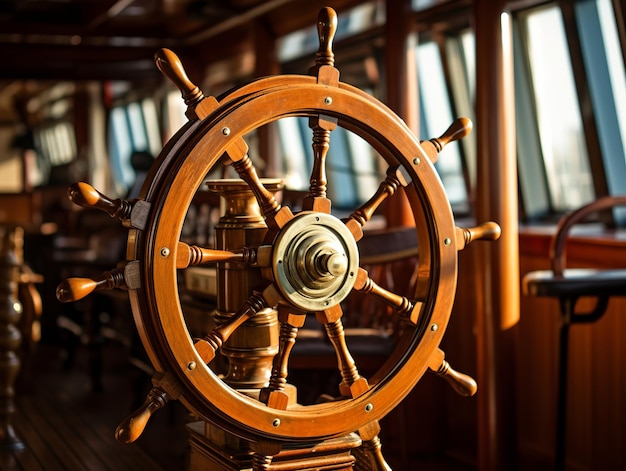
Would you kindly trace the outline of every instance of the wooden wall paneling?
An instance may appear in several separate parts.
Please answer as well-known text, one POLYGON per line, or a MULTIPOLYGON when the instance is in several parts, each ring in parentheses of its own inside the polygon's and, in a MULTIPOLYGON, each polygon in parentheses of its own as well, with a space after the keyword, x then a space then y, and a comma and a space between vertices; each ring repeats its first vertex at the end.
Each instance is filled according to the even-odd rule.
MULTIPOLYGON (((592 327, 588 325, 573 325, 570 329, 569 370, 577 373, 568 376, 567 432, 566 439, 566 452, 570 457, 568 461, 572 461, 583 464, 585 469, 594 469, 589 467, 591 463, 591 448, 587 445, 593 442, 592 419, 592 386, 591 381, 592 327)), ((580 310, 593 309, 593 304, 582 300, 578 302, 580 310)))
MULTIPOLYGON (((476 285, 474 275, 474 255, 473 250, 477 245, 471 245, 459 253, 459 269, 457 293, 455 299, 454 307, 442 345, 442 349, 446 352, 446 357, 452 366, 459 371, 469 375, 473 378, 477 378, 476 349, 476 324, 474 312, 474 307, 476 303, 476 285)), ((440 391, 444 399, 446 446, 447 453, 462 461, 475 466, 477 462, 477 405, 478 397, 482 392, 480 384, 476 396, 463 398, 446 386, 440 391)))
MULTIPOLYGON (((626 329, 626 298, 612 298, 605 315, 595 323, 574 325, 570 330, 570 340, 568 393, 566 463, 570 469, 593 471, 597 469, 617 470, 626 467, 626 451, 623 446, 626 441, 626 409, 623 399, 626 395, 626 351, 622 336, 626 329)), ((521 299, 521 317, 519 325, 517 392, 519 460, 522 464, 521 469, 549 469, 554 459, 557 375, 557 348, 559 309, 557 300, 523 297, 521 299)), ((572 238, 568 244, 568 266, 584 266, 602 268, 624 267, 623 261, 626 251, 623 241, 605 236, 594 239, 586 236, 572 238)), ((547 245, 537 239, 549 240, 549 235, 536 236, 525 234, 520 239, 521 262, 520 267, 521 276, 530 271, 549 268, 547 245)), ((580 299, 578 309, 583 310, 590 309, 593 304, 590 299, 580 299)))
MULTIPOLYGON (((557 390, 557 350, 555 341, 558 337, 558 301, 546 298, 533 298, 524 296, 521 300, 521 314, 519 329, 517 382, 518 434, 518 445, 520 460, 524 463, 539 463, 545 466, 551 462, 554 447, 555 405, 557 390)), ((541 254, 526 254, 520 258, 520 272, 524 273, 535 270, 550 268, 547 245, 541 254)), ((535 241, 533 247, 540 244, 535 241)), ((520 247, 524 248, 523 241, 520 247)))
MULTIPOLYGON (((594 458, 588 469, 626 469, 626 452, 623 445, 626 441, 626 409, 623 404, 626 393, 626 350, 623 345, 623 335, 625 331, 624 312, 626 312, 626 299, 612 299, 608 310, 604 318, 589 328, 592 337, 590 369, 591 402, 579 407, 588 407, 590 423, 580 425, 589 431, 591 446, 588 453, 594 458)), ((576 350, 576 357, 582 353, 576 350)))

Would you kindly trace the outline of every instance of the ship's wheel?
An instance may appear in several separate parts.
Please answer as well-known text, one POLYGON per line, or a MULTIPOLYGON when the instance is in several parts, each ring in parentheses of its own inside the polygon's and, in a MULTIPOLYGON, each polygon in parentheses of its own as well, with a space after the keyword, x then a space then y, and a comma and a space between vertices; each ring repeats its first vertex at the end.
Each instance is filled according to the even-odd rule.
MULTIPOLYGON (((457 228, 446 195, 434 166, 439 150, 450 141, 465 136, 471 128, 470 120, 458 119, 442 137, 418 142, 404 122, 376 98, 340 81, 331 46, 337 19, 333 9, 322 9, 318 23, 320 46, 310 76, 278 76, 256 80, 216 98, 204 96, 188 79, 177 56, 167 49, 156 53, 157 67, 178 86, 188 107, 189 122, 167 143, 146 180, 139 200, 111 200, 83 182, 71 186, 69 196, 78 205, 100 208, 121 219, 129 229, 127 260, 95 279, 69 279, 59 286, 57 294, 62 301, 74 301, 97 289, 128 288, 135 320, 142 341, 156 371, 152 389, 143 407, 119 426, 117 438, 130 443, 141 434, 151 414, 175 398, 202 419, 252 443, 317 442, 357 431, 366 445, 376 469, 388 469, 380 449, 378 421, 399 404, 429 368, 447 378, 460 393, 471 396, 477 389, 474 380, 451 369, 439 347, 452 309, 457 278, 457 252, 474 239, 497 239, 500 228, 493 222, 471 229, 457 228), (207 175, 230 165, 254 194, 268 230, 260 244, 226 250, 188 245, 180 240, 183 223, 196 190, 202 185, 207 175), (293 116, 308 117, 313 137, 314 162, 308 193, 299 212, 279 204, 272 193, 264 187, 249 156, 245 137, 263 125, 293 116), (418 274, 410 298, 378 287, 359 264, 358 242, 377 208, 402 187, 410 203, 418 242, 418 274), (181 306, 178 286, 181 271, 192 265, 229 262, 260 269, 261 281, 249 294, 235 313, 208 333, 192 339, 181 306), (327 190, 325 161, 332 131, 338 126, 357 135, 370 144, 386 163, 386 175, 370 199, 344 219, 333 216, 327 190), (232 388, 208 366, 231 335, 257 313, 266 308, 276 309, 281 327, 271 378, 255 397, 232 388), (384 300, 407 325, 392 355, 378 372, 367 379, 361 376, 343 335, 341 302, 357 290, 384 300), (289 355, 305 315, 313 315, 323 325, 337 354, 341 396, 318 404, 304 405, 289 403, 287 391, 289 355)), ((271 455, 255 459, 255 469, 270 469, 271 455)))

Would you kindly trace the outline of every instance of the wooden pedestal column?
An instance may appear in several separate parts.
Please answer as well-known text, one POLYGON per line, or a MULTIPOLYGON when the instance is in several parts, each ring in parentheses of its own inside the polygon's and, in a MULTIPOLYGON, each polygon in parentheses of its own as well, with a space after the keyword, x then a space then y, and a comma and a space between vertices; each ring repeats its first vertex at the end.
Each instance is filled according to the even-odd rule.
MULTIPOLYGON (((274 471, 353 470, 355 459, 351 454, 351 450, 361 445, 361 439, 355 434, 321 442, 301 444, 275 444, 275 453, 254 453, 256 447, 265 447, 264 443, 254 444, 233 435, 209 423, 197 422, 187 426, 190 436, 190 471, 240 471, 254 469, 268 469, 274 471), (271 465, 255 463, 262 455, 273 455, 271 465)), ((270 378, 273 358, 278 351, 279 329, 276 310, 263 309, 237 329, 220 350, 227 365, 220 365, 219 361, 211 367, 220 369, 224 380, 230 387, 257 399, 261 388, 266 386, 270 378)), ((222 216, 216 228, 215 239, 216 249, 231 250, 261 245, 267 229, 255 198, 249 186, 242 180, 219 180, 208 182, 209 190, 219 194, 223 204, 222 216)), ((218 266, 217 307, 215 314, 215 325, 226 322, 248 298, 253 289, 262 281, 259 269, 230 262, 219 262, 218 266)), ((262 183, 271 192, 277 192, 282 186, 279 180, 266 180, 262 183)), ((294 405, 298 399, 295 387, 286 385, 290 404, 294 405)))
MULTIPOLYGON (((201 422, 195 422, 187 426, 190 436, 190 471, 250 471, 253 467, 253 458, 250 444, 233 436, 201 422)), ((269 471, 354 471, 355 458, 350 452, 361 445, 361 440, 357 434, 350 434, 342 437, 321 442, 304 444, 283 444, 281 452, 273 458, 269 471)))
POLYGON ((16 353, 20 346, 22 337, 20 332, 16 325, 19 321, 22 311, 21 305, 17 298, 17 287, 19 272, 19 262, 17 254, 18 245, 22 240, 22 230, 17 228, 0 227, 0 450, 14 450, 24 448, 24 444, 14 432, 11 419, 15 411, 14 396, 14 383, 20 368, 20 360, 16 353))

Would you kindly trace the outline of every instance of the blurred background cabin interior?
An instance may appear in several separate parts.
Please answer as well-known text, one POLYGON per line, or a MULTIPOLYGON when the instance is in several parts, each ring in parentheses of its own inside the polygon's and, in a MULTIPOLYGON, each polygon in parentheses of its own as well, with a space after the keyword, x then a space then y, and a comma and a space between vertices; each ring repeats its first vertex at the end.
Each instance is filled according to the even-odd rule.
MULTIPOLYGON (((186 425, 195 420, 178 401, 157 414, 136 444, 120 445, 113 436, 118 423, 144 401, 154 369, 136 328, 127 290, 101 290, 75 303, 59 303, 55 288, 67 277, 94 279, 126 258, 128 229, 106 213, 72 204, 66 195, 69 185, 84 181, 111 199, 135 199, 162 149, 191 120, 180 90, 155 66, 155 53, 164 47, 177 53, 190 81, 207 96, 217 97, 256 78, 284 74, 309 74, 319 47, 317 17, 321 7, 331 6, 339 17, 332 50, 341 81, 371 94, 399 115, 420 140, 439 137, 458 116, 473 121, 472 134, 445 147, 435 165, 457 224, 467 227, 494 220, 503 231, 498 241, 473 244, 460 253, 456 299, 441 347, 454 368, 477 379, 478 394, 461 398, 441 379, 426 374, 399 407, 381 421, 383 452, 393 470, 626 470, 626 321, 625 281, 593 293, 574 287, 572 312, 594 314, 578 323, 564 308, 561 293, 538 291, 524 281, 529 273, 554 268, 552 239, 564 215, 603 198, 626 195, 626 1, 615 0, 0 0, 0 293, 8 300, 0 315, 0 470, 188 469, 190 448, 186 425), (564 335, 570 347, 561 352, 564 335), (559 367, 569 365, 566 379, 559 367)), ((261 177, 283 179, 282 201, 295 209, 307 191, 314 160, 308 119, 290 116, 247 137, 250 157, 261 177)), ((344 218, 374 195, 387 170, 361 139, 341 127, 333 131, 326 169, 333 214, 344 218)), ((626 267, 626 209, 593 212, 567 234, 567 267, 609 270, 618 278, 626 267)), ((380 207, 371 220, 371 236, 394 232, 396 239, 370 243, 372 248, 389 247, 384 256, 367 258, 370 273, 380 270, 379 284, 403 296, 416 271, 415 260, 400 249, 417 244, 401 234, 413 222, 410 204, 400 193, 380 207)), ((337 381, 333 362, 307 346, 320 332, 310 331, 293 353, 293 378, 301 397, 312 400, 337 381)), ((362 358, 356 345, 354 356, 366 371, 383 363, 398 327, 381 316, 384 307, 358 304, 354 316, 345 315, 346 327, 375 329, 376 343, 368 336, 362 358)), ((216 298, 215 271, 193 267, 179 283, 188 327, 202 331, 216 298)), ((211 248, 221 212, 217 196, 201 187, 188 210, 180 240, 211 248)), ((234 178, 229 169, 212 178, 234 178)))

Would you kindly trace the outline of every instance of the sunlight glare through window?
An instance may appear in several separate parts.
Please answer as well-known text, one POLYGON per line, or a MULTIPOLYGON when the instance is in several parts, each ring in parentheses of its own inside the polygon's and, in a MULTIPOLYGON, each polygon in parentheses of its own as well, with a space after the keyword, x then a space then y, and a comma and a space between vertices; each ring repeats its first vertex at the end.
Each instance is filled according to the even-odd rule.
POLYGON ((554 209, 565 210, 578 207, 594 198, 594 193, 585 144, 583 129, 562 19, 559 10, 554 6, 533 12, 525 19, 528 30, 529 59, 535 95, 535 104, 542 151, 554 209))
MULTIPOLYGON (((447 92, 445 87, 446 83, 437 44, 433 42, 426 42, 418 46, 416 52, 417 56, 419 96, 423 119, 420 126, 421 138, 439 137, 452 123, 453 117, 447 92), (420 74, 420 71, 427 71, 429 72, 420 74)), ((445 147, 441 152, 436 164, 437 169, 451 204, 458 204, 465 205, 467 201, 467 193, 464 181, 458 142, 453 142, 445 147)))
MULTIPOLYGON (((623 60, 620 54, 620 45, 614 13, 610 0, 597 0, 598 11, 602 27, 602 34, 609 67, 609 74, 612 86, 612 90, 617 112, 618 125, 621 138, 622 146, 626 147, 626 74, 623 60)), ((626 151, 623 156, 626 160, 626 151)))

